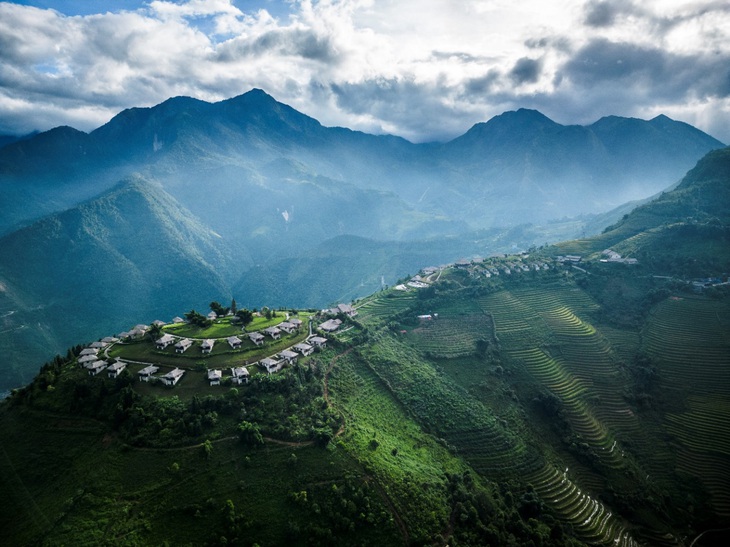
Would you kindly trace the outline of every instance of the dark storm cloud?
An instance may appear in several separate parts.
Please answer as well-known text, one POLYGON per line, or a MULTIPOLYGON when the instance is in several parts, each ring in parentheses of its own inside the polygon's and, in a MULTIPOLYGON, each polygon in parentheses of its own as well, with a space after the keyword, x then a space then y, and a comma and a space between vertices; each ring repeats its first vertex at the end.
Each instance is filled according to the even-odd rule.
POLYGON ((593 27, 610 27, 615 23, 618 15, 624 11, 625 7, 625 3, 621 2, 614 2, 602 0, 598 1, 593 0, 587 3, 584 9, 585 13, 584 23, 588 26, 593 27))
POLYGON ((222 61, 231 61, 248 56, 253 57, 269 54, 296 56, 311 60, 327 63, 337 62, 339 56, 329 36, 321 36, 312 30, 296 29, 277 29, 266 32, 252 40, 244 39, 236 39, 222 46, 219 51, 218 59, 222 61))
POLYGON ((453 95, 454 90, 439 83, 419 83, 409 79, 393 79, 374 79, 358 83, 330 84, 330 90, 334 94, 337 106, 341 109, 352 114, 369 116, 379 120, 385 120, 393 126, 403 128, 398 134, 411 139, 422 140, 423 135, 428 135, 430 140, 445 140, 459 133, 470 124, 471 115, 447 105, 444 99, 453 95))
POLYGON ((542 65, 541 61, 524 57, 518 60, 513 67, 509 74, 510 77, 513 82, 518 85, 525 83, 533 83, 538 81, 540 74, 542 65))
POLYGON ((593 89, 608 85, 623 90, 622 93, 644 93, 666 100, 684 100, 690 98, 725 97, 730 96, 730 54, 710 53, 691 55, 673 54, 659 49, 627 43, 616 43, 601 39, 591 42, 577 52, 564 66, 561 74, 582 88, 593 89))

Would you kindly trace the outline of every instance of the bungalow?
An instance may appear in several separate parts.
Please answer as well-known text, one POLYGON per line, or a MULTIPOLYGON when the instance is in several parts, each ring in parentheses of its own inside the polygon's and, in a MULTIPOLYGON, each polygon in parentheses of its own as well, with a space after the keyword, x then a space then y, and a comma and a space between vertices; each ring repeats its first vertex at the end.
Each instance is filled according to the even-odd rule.
POLYGON ((100 341, 103 343, 110 344, 115 343, 119 341, 119 339, 114 337, 109 336, 104 338, 100 341))
POLYGON ((270 358, 265 358, 258 362, 269 374, 279 371, 282 367, 285 361, 281 360, 278 360, 270 358))
POLYGON ((240 349, 242 344, 242 342, 239 338, 235 336, 232 336, 227 338, 228 343, 232 349, 240 349))
POLYGON ((95 355, 99 352, 97 348, 85 348, 83 349, 82 349, 79 355, 82 356, 91 355, 95 355))
POLYGON ((314 349, 311 345, 304 343, 300 343, 293 346, 294 350, 299 352, 302 356, 307 356, 312 354, 314 350, 314 349))
POLYGON ((456 268, 465 269, 471 266, 472 261, 467 259, 460 259, 454 264, 456 268))
POLYGON ((110 378, 117 378, 122 371, 126 368, 127 364, 121 360, 117 360, 111 365, 107 369, 109 379, 110 378))
POLYGON ((245 367, 241 366, 242 367, 235 367, 231 368, 232 383, 239 385, 244 383, 248 383, 249 377, 250 375, 248 371, 245 367))
POLYGON ((339 312, 343 313, 349 317, 353 317, 357 316, 357 312, 351 305, 347 304, 338 304, 337 308, 338 308, 339 312))
POLYGON ((212 321, 216 320, 218 316, 215 311, 211 311, 207 316, 207 320, 208 319, 212 321))
POLYGON ((331 319, 326 321, 320 325, 320 329, 324 330, 326 332, 331 332, 335 331, 339 328, 342 323, 341 319, 331 319))
POLYGON ((124 332, 120 332, 117 336, 120 340, 122 340, 130 338, 130 332, 126 331, 122 331, 124 332))
POLYGON ((92 363, 86 364, 85 367, 89 372, 90 377, 96 375, 107 367, 107 363, 102 360, 97 360, 92 363))
POLYGON ((277 325, 277 328, 289 334, 297 330, 297 327, 289 321, 285 321, 277 325))
POLYGON ((279 357, 284 360, 290 365, 296 363, 296 362, 298 355, 297 353, 290 350, 283 350, 283 351, 279 353, 279 357))
POLYGON ((148 329, 146 326, 142 326, 142 328, 138 327, 136 327, 132 329, 128 332, 128 337, 131 339, 138 339, 144 337, 148 329))
POLYGON ((78 362, 80 366, 85 366, 90 363, 94 362, 98 359, 96 354, 88 354, 80 357, 79 356, 78 362))
POLYGON ((185 371, 178 368, 176 368, 161 377, 161 379, 165 385, 169 386, 173 386, 177 384, 183 375, 185 371))
POLYGON ((279 328, 275 327, 269 327, 263 330, 264 333, 269 335, 272 339, 277 340, 281 338, 281 332, 279 328))
POLYGON ((286 321, 291 324, 294 325, 297 329, 301 327, 303 323, 302 320, 301 320, 297 318, 290 318, 286 321))
POLYGON ((163 350, 175 341, 175 338, 171 335, 166 332, 163 336, 156 340, 155 344, 158 350, 163 350))
POLYGON ((214 339, 207 339, 202 342, 201 347, 202 353, 206 354, 210 354, 212 351, 215 341, 214 339))
POLYGON ((261 346, 264 342, 264 337, 261 333, 257 332, 253 332, 248 334, 248 335, 250 339, 256 346, 261 346))
POLYGON ((110 344, 99 341, 95 341, 90 344, 89 347, 93 349, 103 349, 109 345, 110 344))
POLYGON ((172 319, 172 323, 176 324, 181 323, 185 323, 185 320, 182 318, 178 316, 177 316, 172 319))
POLYGON ((326 348, 327 338, 315 336, 309 339, 309 340, 315 347, 320 348, 326 348))
POLYGON ((153 327, 154 326, 161 327, 167 324, 163 321, 159 320, 156 320, 152 322, 153 327))
POLYGON ((176 353, 184 353, 193 343, 193 341, 187 338, 181 340, 176 344, 175 345, 175 349, 176 353))
POLYGON ((211 386, 220 385, 222 377, 222 370, 212 369, 208 371, 207 377, 211 386))
POLYGON ((149 365, 138 372, 139 380, 141 381, 148 382, 152 375, 156 373, 159 369, 159 367, 153 365, 149 365))

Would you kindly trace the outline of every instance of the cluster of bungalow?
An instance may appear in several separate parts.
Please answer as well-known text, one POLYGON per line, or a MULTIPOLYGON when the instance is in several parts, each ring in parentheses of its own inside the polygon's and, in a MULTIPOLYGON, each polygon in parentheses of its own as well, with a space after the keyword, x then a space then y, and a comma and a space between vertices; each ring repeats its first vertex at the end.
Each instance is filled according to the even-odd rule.
POLYGON ((601 254, 606 258, 599 259, 601 263, 621 263, 633 265, 638 264, 638 260, 634 258, 624 258, 618 253, 610 249, 604 249, 601 254))
POLYGON ((79 365, 87 370, 89 375, 95 376, 104 370, 107 370, 108 377, 115 378, 126 368, 126 363, 118 359, 113 364, 109 365, 106 360, 99 358, 98 353, 100 347, 99 343, 93 343, 90 347, 83 349, 80 354, 78 360, 79 365))
POLYGON ((259 361, 259 365, 270 374, 279 371, 285 365, 295 364, 300 353, 303 356, 308 356, 312 354, 315 348, 322 348, 326 347, 327 339, 319 336, 315 336, 310 338, 307 342, 300 343, 295 345, 290 349, 282 351, 274 356, 265 358, 259 361))

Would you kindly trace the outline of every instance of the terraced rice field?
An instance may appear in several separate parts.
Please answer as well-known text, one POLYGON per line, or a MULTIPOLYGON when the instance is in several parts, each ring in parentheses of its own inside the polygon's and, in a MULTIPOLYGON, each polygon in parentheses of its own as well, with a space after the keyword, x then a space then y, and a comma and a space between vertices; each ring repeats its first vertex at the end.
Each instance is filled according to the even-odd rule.
POLYGON ((561 471, 549 464, 527 478, 543 501, 549 506, 565 521, 571 524, 578 537, 586 543, 596 545, 615 545, 629 547, 637 546, 636 542, 620 520, 597 499, 584 492, 569 478, 567 470, 561 471))
POLYGON ((419 349, 425 353, 438 358, 457 358, 474 354, 477 340, 492 340, 492 325, 488 316, 482 313, 470 315, 458 316, 439 315, 437 319, 422 321, 420 326, 409 332, 409 337, 419 349))
POLYGON ((383 294, 377 294, 370 298, 363 304, 357 307, 359 319, 365 323, 372 322, 377 322, 391 316, 399 311, 404 310, 413 304, 416 300, 416 296, 415 291, 403 292, 393 291, 383 294))
POLYGON ((665 430, 674 438, 677 470, 698 477, 710 494, 715 508, 722 516, 730 516, 730 414, 730 309, 721 302, 699 297, 675 297, 662 302, 654 309, 643 336, 645 349, 653 358, 659 373, 662 389, 672 393, 672 399, 684 402, 682 410, 669 412, 665 417, 665 430))

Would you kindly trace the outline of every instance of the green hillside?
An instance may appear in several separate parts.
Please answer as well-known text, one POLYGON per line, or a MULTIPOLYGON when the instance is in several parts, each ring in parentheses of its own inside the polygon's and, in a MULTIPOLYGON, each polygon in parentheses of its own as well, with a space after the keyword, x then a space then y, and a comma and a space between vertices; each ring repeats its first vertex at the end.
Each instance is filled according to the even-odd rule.
MULTIPOLYGON (((32 383, 14 392, 0 407, 0 526, 3 541, 15 545, 147 545, 151 544, 232 545, 725 545, 730 534, 730 430, 730 291, 727 284, 728 247, 726 241, 730 155, 727 149, 707 156, 675 189, 638 208, 601 235, 515 255, 501 255, 427 271, 355 302, 356 314, 262 309, 245 328, 231 317, 150 327, 147 334, 132 334, 99 350, 100 367, 122 362, 125 368, 118 377, 88 373, 80 345, 43 366, 32 383), (251 334, 277 325, 284 330, 256 344, 251 334), (250 381, 234 385, 234 368, 248 370, 250 381), (177 369, 183 375, 175 385, 164 386, 164 378, 177 369), (151 364, 157 367, 150 382, 139 377, 151 364), (266 358, 283 368, 267 374, 266 358), (334 318, 342 321, 333 333, 325 329, 334 318), (211 352, 204 351, 206 340, 215 341, 211 352), (316 350, 314 336, 327 339, 316 350)), ((9 284, 5 291, 20 300, 23 292, 9 284)))

